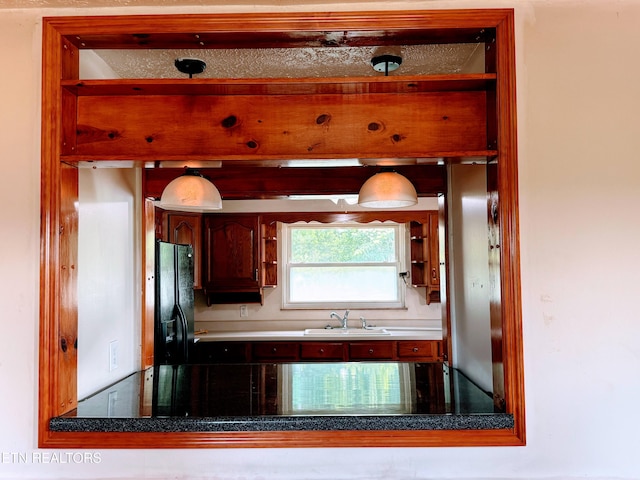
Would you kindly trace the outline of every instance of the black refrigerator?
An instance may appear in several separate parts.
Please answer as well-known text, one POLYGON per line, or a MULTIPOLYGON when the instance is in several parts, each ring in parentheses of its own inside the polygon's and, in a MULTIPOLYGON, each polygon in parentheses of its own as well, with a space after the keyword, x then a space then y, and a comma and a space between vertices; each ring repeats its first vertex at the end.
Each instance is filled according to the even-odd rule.
POLYGON ((156 245, 155 266, 155 340, 154 361, 155 365, 170 364, 186 364, 193 360, 194 331, 193 251, 191 245, 182 245, 158 241, 156 245))

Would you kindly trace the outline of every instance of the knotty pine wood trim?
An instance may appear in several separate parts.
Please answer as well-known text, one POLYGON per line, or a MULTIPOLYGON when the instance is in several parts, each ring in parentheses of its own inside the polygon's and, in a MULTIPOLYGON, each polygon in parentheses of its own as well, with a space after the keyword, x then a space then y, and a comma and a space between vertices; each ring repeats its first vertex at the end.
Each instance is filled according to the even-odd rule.
POLYGON ((524 363, 522 343, 522 305, 520 285, 520 265, 519 244, 517 136, 514 15, 505 15, 496 26, 496 69, 498 74, 496 95, 498 156, 497 169, 497 189, 499 198, 500 266, 500 294, 499 303, 492 307, 501 314, 500 323, 502 327, 502 355, 504 372, 505 400, 508 412, 513 414, 515 422, 514 433, 522 443, 526 444, 524 380, 524 363))
POLYGON ((43 19, 43 58, 41 240, 39 440, 40 447, 59 448, 148 448, 247 447, 398 446, 450 446, 523 445, 525 441, 524 395, 518 229, 516 120, 513 13, 511 9, 453 10, 429 11, 205 15, 169 15, 94 17, 52 17, 43 19), (60 293, 71 283, 60 275, 62 242, 69 242, 59 231, 62 224, 61 161, 122 160, 127 158, 83 158, 72 153, 75 146, 65 141, 74 130, 75 118, 68 119, 71 102, 63 109, 62 82, 78 80, 78 50, 82 48, 142 48, 191 46, 197 33, 208 35, 202 47, 256 47, 255 40, 263 38, 263 47, 286 46, 325 46, 484 41, 495 33, 496 55, 496 124, 500 228, 501 294, 499 309, 501 317, 506 409, 514 415, 515 429, 494 431, 281 432, 193 433, 112 433, 108 434, 50 432, 48 420, 64 411, 57 403, 58 390, 65 380, 74 378, 74 367, 63 363, 57 346, 61 320, 60 293))

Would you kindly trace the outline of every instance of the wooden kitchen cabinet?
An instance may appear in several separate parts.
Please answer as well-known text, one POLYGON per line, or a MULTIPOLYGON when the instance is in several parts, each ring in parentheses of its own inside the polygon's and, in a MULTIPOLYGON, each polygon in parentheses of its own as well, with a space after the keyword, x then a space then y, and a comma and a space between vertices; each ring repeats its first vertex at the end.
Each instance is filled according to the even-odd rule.
POLYGON ((349 358, 352 360, 364 360, 368 359, 385 360, 391 360, 395 356, 393 355, 394 347, 393 342, 384 341, 380 342, 354 342, 349 344, 349 358))
POLYGON ((258 363, 280 361, 330 361, 345 362, 350 361, 383 360, 417 362, 443 362, 442 340, 384 340, 350 341, 329 340, 325 341, 314 340, 310 341, 303 340, 283 341, 242 341, 196 342, 196 362, 203 363, 242 363, 249 362, 258 363))
POLYGON ((259 216, 255 214, 211 214, 205 215, 204 222, 203 249, 204 271, 203 285, 208 303, 261 303, 262 297, 259 262, 260 255, 259 228, 259 216))
POLYGON ((255 362, 282 360, 298 360, 300 347, 298 342, 255 342, 252 346, 252 360, 255 362))
POLYGON ((397 347, 397 358, 400 360, 411 360, 419 358, 423 361, 442 361, 441 346, 442 342, 434 341, 416 341, 408 340, 404 341, 398 342, 397 347))
POLYGON ((340 342, 302 342, 300 350, 300 356, 301 360, 318 360, 325 361, 334 360, 341 361, 344 357, 344 345, 340 342))
POLYGON ((278 285, 277 236, 277 222, 274 220, 261 223, 260 227, 261 231, 261 275, 262 287, 267 288, 274 288, 278 285))
POLYGON ((440 301, 440 266, 438 220, 438 212, 431 212, 430 210, 422 221, 410 221, 410 248, 411 270, 411 282, 414 287, 425 287, 427 304, 440 301))
POLYGON ((167 242, 191 245, 193 249, 194 261, 194 289, 202 289, 202 214, 197 213, 175 212, 163 210, 161 214, 162 224, 162 240, 167 242))
POLYGON ((213 363, 247 363, 250 358, 250 344, 243 342, 197 342, 194 347, 196 363, 210 364, 213 363))

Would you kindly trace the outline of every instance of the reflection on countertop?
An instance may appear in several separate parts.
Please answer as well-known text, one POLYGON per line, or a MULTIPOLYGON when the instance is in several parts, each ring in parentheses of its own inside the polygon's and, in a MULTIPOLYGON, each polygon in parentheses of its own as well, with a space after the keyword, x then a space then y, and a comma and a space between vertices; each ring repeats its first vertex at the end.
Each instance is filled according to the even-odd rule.
POLYGON ((507 429, 513 427, 513 416, 496 410, 490 395, 482 391, 458 371, 438 363, 386 362, 297 362, 291 363, 193 365, 162 365, 136 373, 80 402, 76 410, 50 421, 52 431, 121 431, 126 432, 161 431, 249 431, 314 430, 423 430, 446 429, 507 429))

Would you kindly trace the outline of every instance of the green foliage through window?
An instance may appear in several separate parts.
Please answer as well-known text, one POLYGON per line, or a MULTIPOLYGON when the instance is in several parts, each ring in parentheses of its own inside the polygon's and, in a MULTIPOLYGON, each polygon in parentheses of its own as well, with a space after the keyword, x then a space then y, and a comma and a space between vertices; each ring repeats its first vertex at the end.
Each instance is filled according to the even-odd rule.
POLYGON ((404 294, 399 276, 402 267, 403 245, 402 225, 393 223, 381 224, 340 223, 317 225, 292 225, 285 227, 287 248, 283 255, 285 259, 285 308, 325 308, 326 304, 333 308, 345 307, 382 308, 400 308, 404 306, 404 294))
POLYGON ((291 228, 291 263, 350 263, 393 262, 395 258, 395 230, 388 228, 291 228))

